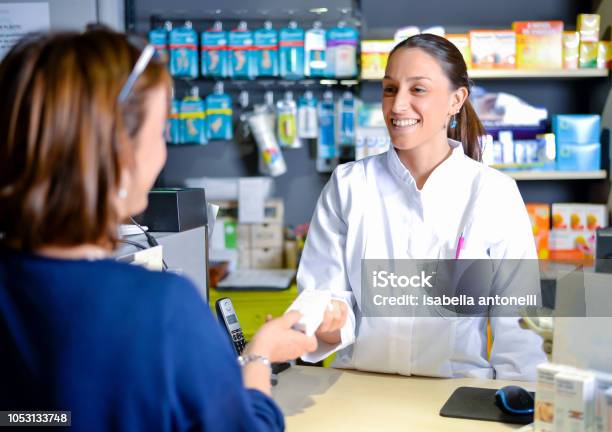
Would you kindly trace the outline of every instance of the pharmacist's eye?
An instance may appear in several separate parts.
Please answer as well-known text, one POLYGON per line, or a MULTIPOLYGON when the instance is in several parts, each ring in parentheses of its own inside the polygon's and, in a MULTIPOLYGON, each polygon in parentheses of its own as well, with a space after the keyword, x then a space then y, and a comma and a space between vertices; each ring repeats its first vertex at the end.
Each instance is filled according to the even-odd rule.
POLYGON ((426 92, 426 89, 423 87, 417 87, 413 88, 413 90, 415 93, 421 94, 426 92))
POLYGON ((392 86, 383 86, 383 93, 387 95, 394 94, 396 91, 396 89, 392 86))

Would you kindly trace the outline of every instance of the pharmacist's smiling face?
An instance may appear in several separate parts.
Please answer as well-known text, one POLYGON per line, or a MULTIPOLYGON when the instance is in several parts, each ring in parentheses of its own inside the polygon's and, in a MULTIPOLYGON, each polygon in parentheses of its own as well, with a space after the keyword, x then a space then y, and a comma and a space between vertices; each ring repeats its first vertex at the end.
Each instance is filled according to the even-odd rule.
POLYGON ((407 150, 416 148, 442 136, 446 137, 446 126, 451 108, 453 91, 450 82, 436 60, 424 51, 418 48, 401 48, 390 57, 383 82, 382 107, 386 124, 394 147, 400 150, 407 150))

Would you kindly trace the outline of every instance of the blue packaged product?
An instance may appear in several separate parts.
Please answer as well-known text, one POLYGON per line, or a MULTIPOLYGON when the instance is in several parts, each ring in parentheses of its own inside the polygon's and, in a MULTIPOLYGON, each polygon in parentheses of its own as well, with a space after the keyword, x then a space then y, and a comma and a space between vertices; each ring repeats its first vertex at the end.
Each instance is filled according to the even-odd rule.
POLYGON ((172 29, 172 25, 169 21, 164 24, 164 27, 155 28, 149 31, 148 36, 149 43, 154 47, 159 56, 163 61, 167 62, 169 58, 168 47, 168 39, 169 33, 172 29))
POLYGON ((601 161, 601 144, 597 142, 598 143, 583 144, 557 143, 557 159, 556 164, 558 170, 567 171, 595 171, 600 169, 601 161))
POLYGON ((326 34, 326 76, 333 78, 345 78, 356 77, 358 73, 357 68, 357 57, 358 31, 354 28, 346 26, 345 22, 340 22, 337 27, 328 30, 326 34))
POLYGON ((325 76, 326 64, 325 56, 326 52, 326 32, 322 27, 321 22, 317 21, 313 24, 313 28, 309 29, 305 34, 305 76, 310 77, 321 77, 325 76))
POLYGON ((347 91, 343 95, 338 104, 337 137, 337 141, 340 146, 354 146, 356 115, 356 106, 355 99, 352 93, 347 91))
POLYGON ((332 172, 338 162, 337 151, 335 141, 334 114, 334 106, 333 95, 331 91, 326 91, 318 107, 318 121, 319 131, 317 143, 317 153, 316 168, 318 172, 332 172))
POLYGON ((218 21, 214 23, 212 28, 201 33, 201 70, 202 76, 221 78, 229 76, 228 69, 227 32, 223 31, 221 22, 218 21))
POLYGON ((563 114, 553 116, 552 127, 558 144, 559 143, 588 144, 600 142, 600 116, 588 114, 563 114))
POLYGON ((254 31, 254 52, 256 68, 255 76, 275 77, 279 75, 278 58, 278 32, 272 28, 272 24, 270 21, 266 21, 263 28, 254 31))
POLYGON ((297 110, 297 132, 299 138, 312 139, 317 138, 318 134, 317 107, 318 104, 316 99, 311 91, 307 91, 298 99, 297 110))
POLYGON ((304 76, 304 30, 298 27, 296 21, 291 21, 288 27, 280 30, 279 35, 279 48, 280 76, 289 79, 302 79, 304 76))
POLYGON ((167 125, 166 134, 166 141, 170 144, 181 144, 181 128, 180 109, 181 101, 176 99, 172 99, 171 106, 170 114, 167 125))
POLYGON ((235 78, 255 78, 255 65, 253 53, 253 34, 248 29, 247 22, 241 21, 236 29, 230 31, 228 37, 229 61, 229 76, 235 78))
POLYGON ((170 72, 172 76, 183 78, 197 78, 199 69, 198 58, 198 48, 197 50, 198 38, 197 33, 193 30, 190 22, 186 22, 184 27, 175 28, 170 33, 169 39, 170 51, 170 72))
POLYGON ((223 87, 223 83, 217 83, 213 93, 207 96, 206 101, 207 127, 207 137, 211 140, 230 140, 233 138, 232 119, 233 116, 232 103, 230 96, 224 93, 223 87))
POLYGON ((206 107, 204 102, 199 96, 198 88, 194 87, 191 91, 191 94, 183 99, 180 106, 180 142, 183 144, 189 143, 196 144, 207 144, 206 127, 206 107))

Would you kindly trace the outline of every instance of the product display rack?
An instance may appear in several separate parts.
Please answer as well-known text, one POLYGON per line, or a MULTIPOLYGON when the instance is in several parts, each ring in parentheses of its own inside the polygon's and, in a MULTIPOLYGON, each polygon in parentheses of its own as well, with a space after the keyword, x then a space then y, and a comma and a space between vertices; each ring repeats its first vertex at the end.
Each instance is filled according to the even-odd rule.
MULTIPOLYGON (((329 9, 322 20, 326 23, 337 22, 343 15, 342 8, 352 8, 351 14, 360 21, 360 39, 388 39, 394 34, 388 30, 408 25, 430 26, 443 25, 449 33, 462 33, 473 25, 477 28, 510 28, 513 21, 560 19, 571 28, 578 13, 594 13, 598 4, 576 0, 559 0, 552 11, 550 3, 525 0, 493 5, 487 0, 473 0, 469 7, 451 0, 434 0, 414 6, 411 2, 399 2, 382 7, 379 0, 336 0, 315 2, 310 0, 262 0, 255 4, 247 0, 176 0, 170 5, 164 0, 126 0, 127 28, 144 35, 150 28, 152 18, 173 17, 178 23, 190 19, 198 32, 203 29, 200 24, 211 24, 217 19, 223 22, 225 31, 242 19, 247 20, 251 29, 269 18, 277 29, 293 18, 304 27, 319 18, 309 10, 323 5, 329 9), (244 7, 250 7, 252 16, 245 15, 244 7), (211 12, 216 8, 223 8, 221 13, 211 12)), ((547 107, 550 116, 562 113, 602 113, 610 90, 610 76, 607 70, 591 69, 562 70, 472 69, 469 75, 475 82, 493 92, 504 91, 513 94, 536 106, 547 107)), ((187 145, 169 147, 168 161, 160 180, 160 185, 181 186, 187 177, 229 177, 258 175, 257 151, 229 141, 213 141, 204 146, 187 145)), ((602 136, 602 169, 594 172, 522 171, 505 171, 517 180, 523 199, 528 202, 583 202, 606 203, 610 190, 609 134, 605 130, 602 136)), ((303 223, 309 219, 319 194, 330 176, 316 172, 315 165, 316 154, 311 143, 301 148, 283 151, 289 172, 275 180, 276 195, 286 200, 286 221, 290 224, 303 223)), ((259 104, 266 89, 280 92, 286 89, 310 89, 318 98, 329 85, 337 92, 344 91, 343 83, 305 80, 293 81, 262 79, 233 81, 224 79, 227 91, 235 102, 237 93, 244 89, 252 93, 251 102, 259 104)), ((349 87, 365 102, 380 102, 380 80, 357 79, 349 87)), ((177 81, 177 88, 197 84, 203 96, 212 90, 215 80, 199 78, 191 81, 177 81)), ((602 22, 603 29, 611 24, 602 22)))

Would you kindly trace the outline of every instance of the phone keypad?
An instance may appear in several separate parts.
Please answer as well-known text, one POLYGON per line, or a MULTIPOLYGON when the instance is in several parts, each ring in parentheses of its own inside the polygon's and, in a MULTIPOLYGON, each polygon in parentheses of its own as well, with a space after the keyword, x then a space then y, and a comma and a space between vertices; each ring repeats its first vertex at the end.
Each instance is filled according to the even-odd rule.
POLYGON ((241 354, 246 345, 246 341, 245 341, 243 333, 240 329, 236 329, 231 332, 231 336, 234 344, 239 355, 240 354, 241 354))

